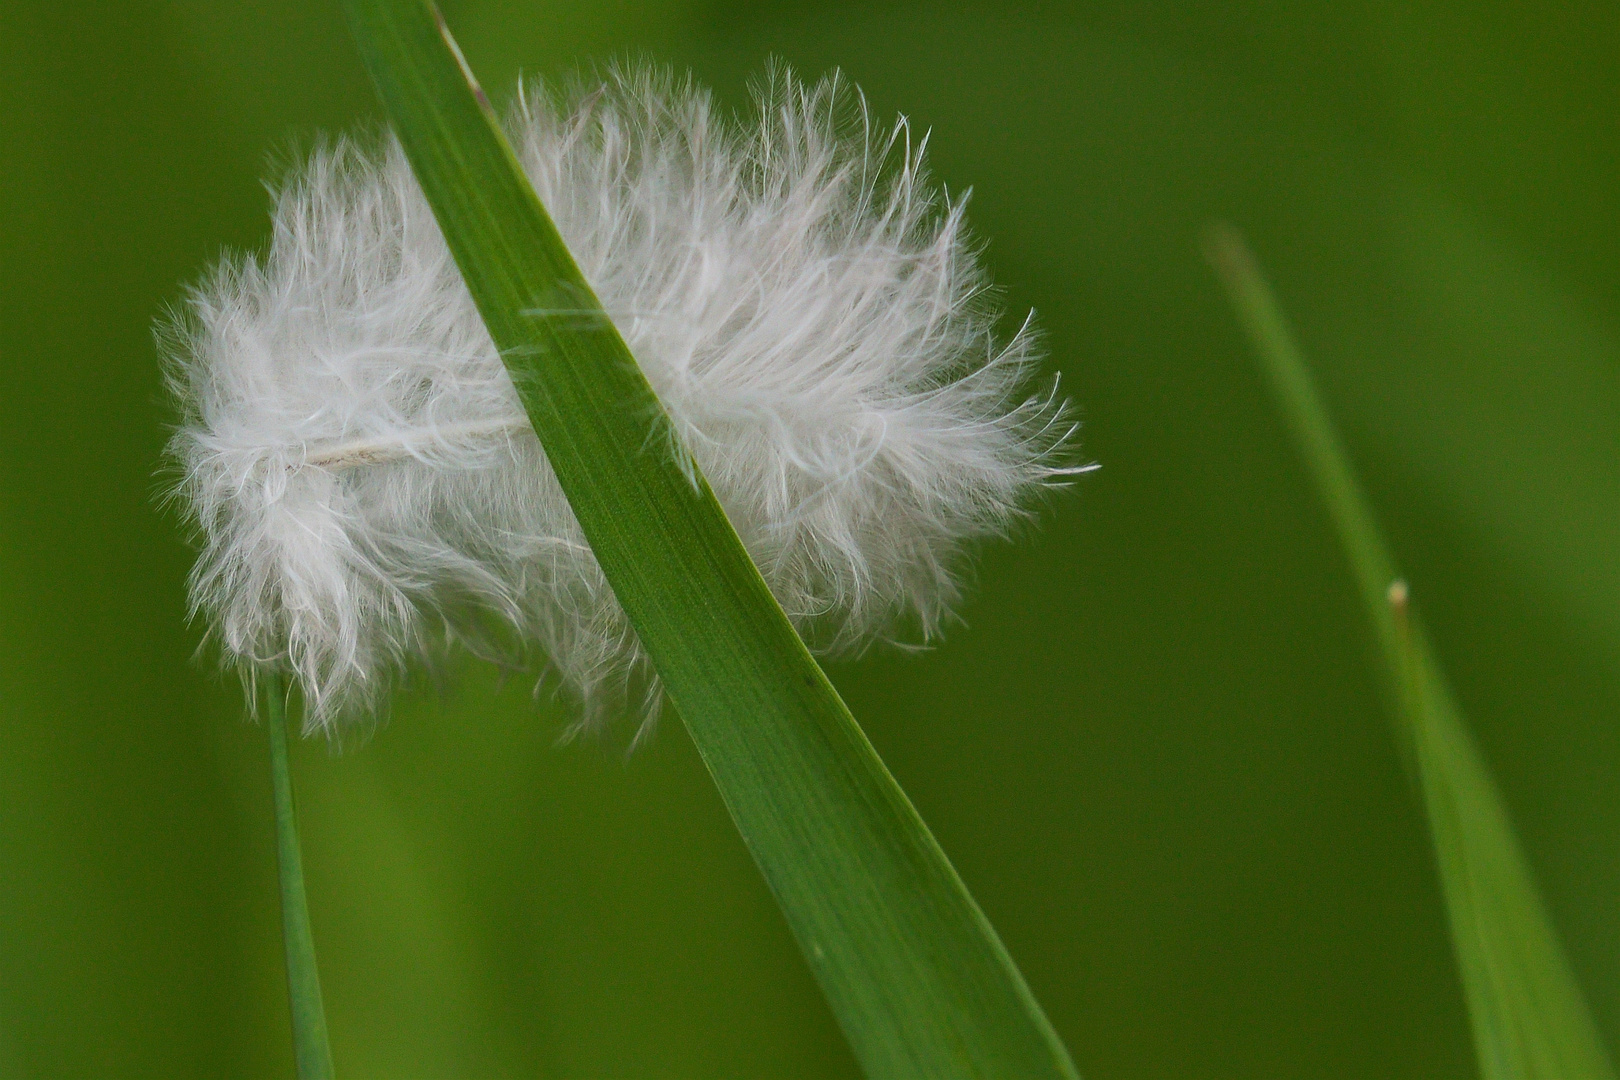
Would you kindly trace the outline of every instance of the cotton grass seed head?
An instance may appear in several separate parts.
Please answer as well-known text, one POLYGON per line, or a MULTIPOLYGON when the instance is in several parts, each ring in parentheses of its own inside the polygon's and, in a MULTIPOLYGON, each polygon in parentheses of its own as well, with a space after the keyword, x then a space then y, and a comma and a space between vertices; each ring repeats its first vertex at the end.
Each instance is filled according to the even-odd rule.
MULTIPOLYGON (((997 336, 998 310, 963 223, 963 206, 930 184, 906 123, 875 132, 861 96, 834 76, 814 86, 773 75, 746 125, 716 115, 706 92, 661 72, 634 70, 563 95, 523 88, 506 126, 543 204, 668 411, 678 448, 702 470, 776 597, 815 649, 849 653, 877 640, 928 641, 956 604, 965 547, 1025 515, 1035 492, 1066 474, 1071 425, 1054 386, 1032 388, 1040 351, 1029 322, 1009 337, 997 336)), ((591 721, 613 709, 639 680, 657 696, 645 656, 570 509, 398 144, 374 151, 344 139, 315 152, 275 196, 273 237, 263 254, 225 258, 162 333, 182 422, 169 447, 181 475, 174 491, 198 529, 201 551, 191 579, 191 604, 244 675, 281 667, 300 681, 311 729, 377 714, 399 672, 456 644, 510 663, 536 648, 591 721)))

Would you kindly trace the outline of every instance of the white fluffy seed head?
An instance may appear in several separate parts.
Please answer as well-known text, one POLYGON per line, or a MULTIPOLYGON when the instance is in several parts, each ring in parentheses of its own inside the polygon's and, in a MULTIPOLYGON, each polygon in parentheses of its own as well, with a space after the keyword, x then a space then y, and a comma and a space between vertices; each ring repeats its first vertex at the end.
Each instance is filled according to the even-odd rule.
MULTIPOLYGON (((816 649, 848 653, 878 639, 928 641, 955 604, 965 544, 1006 530, 1040 488, 1065 475, 1072 427, 1053 387, 1030 394, 1039 349, 1028 322, 1007 341, 996 337, 997 311, 956 202, 931 188, 905 122, 875 135, 861 96, 834 77, 812 87, 779 73, 758 96, 758 115, 745 126, 715 116, 707 93, 657 71, 612 72, 601 85, 555 97, 539 87, 521 91, 506 127, 529 178, 777 598, 816 649)), ((273 238, 263 255, 224 259, 161 334, 183 420, 169 447, 181 477, 174 490, 198 530, 202 551, 191 578, 191 604, 244 675, 284 668, 301 682, 310 730, 376 714, 406 663, 458 642, 494 659, 520 664, 537 647, 590 721, 612 710, 639 681, 652 708, 658 696, 646 659, 568 505, 397 142, 374 153, 345 140, 315 152, 275 197, 273 238)))

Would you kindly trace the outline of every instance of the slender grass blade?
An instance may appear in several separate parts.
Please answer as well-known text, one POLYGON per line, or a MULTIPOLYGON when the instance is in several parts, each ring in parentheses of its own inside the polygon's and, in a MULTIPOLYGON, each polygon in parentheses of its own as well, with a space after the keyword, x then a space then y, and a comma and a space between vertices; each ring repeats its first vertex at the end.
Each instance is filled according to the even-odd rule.
POLYGON ((672 451, 667 420, 649 384, 584 279, 518 165, 436 10, 423 0, 344 0, 360 51, 492 338, 501 350, 537 434, 592 547, 863 1066, 871 1076, 1074 1077, 1070 1059, 1001 943, 936 843, 776 604, 701 475, 672 451))
POLYGON ((1215 226, 1207 235, 1207 254, 1226 288, 1345 546, 1383 656, 1386 687, 1395 706, 1398 736, 1416 775, 1434 847, 1481 1073, 1488 1080, 1604 1080, 1616 1075, 1535 885, 1503 800, 1453 698, 1380 531, 1277 300, 1241 236, 1229 226, 1215 226))
POLYGON ((269 734, 284 941, 297 1073, 300 1080, 331 1080, 334 1072, 305 889, 298 825, 288 757, 284 689, 279 675, 271 674, 264 678, 268 703, 266 724, 269 734))

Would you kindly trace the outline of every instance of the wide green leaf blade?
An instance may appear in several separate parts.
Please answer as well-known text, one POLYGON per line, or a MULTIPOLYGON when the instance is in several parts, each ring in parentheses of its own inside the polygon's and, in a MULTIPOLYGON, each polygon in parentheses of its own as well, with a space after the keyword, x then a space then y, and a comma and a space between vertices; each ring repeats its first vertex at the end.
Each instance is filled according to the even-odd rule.
POLYGON ((667 419, 647 381, 585 281, 517 163, 436 10, 423 0, 344 0, 353 30, 382 100, 493 340, 502 352, 536 432, 605 573, 652 661, 865 1070, 872 1076, 1073 1077, 1069 1058, 996 935, 776 603, 699 472, 672 447, 667 419))
POLYGON ((1208 233, 1208 255, 1226 287, 1343 542, 1383 654, 1386 686, 1396 707, 1398 737, 1416 775, 1431 834, 1482 1076, 1489 1080, 1604 1080, 1616 1075, 1544 905, 1502 799, 1479 748, 1463 719, 1411 604, 1410 597, 1276 299, 1242 238, 1231 227, 1217 226, 1208 233))

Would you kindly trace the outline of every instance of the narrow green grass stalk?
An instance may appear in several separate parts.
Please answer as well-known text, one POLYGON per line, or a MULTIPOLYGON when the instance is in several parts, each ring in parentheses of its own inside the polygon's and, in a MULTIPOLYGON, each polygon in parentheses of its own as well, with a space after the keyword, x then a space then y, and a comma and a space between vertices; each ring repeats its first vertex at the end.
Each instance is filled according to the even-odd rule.
POLYGON ((645 377, 582 275, 528 182, 435 9, 424 0, 344 0, 355 37, 401 143, 581 527, 769 886, 857 1056, 869 1076, 1073 1078, 1074 1066, 997 936, 773 598, 702 476, 674 450, 667 418, 645 377), (549 318, 558 310, 594 312, 596 317, 549 318))
POLYGON ((1616 1075, 1536 888, 1504 804, 1476 742, 1465 725, 1392 559, 1277 301, 1239 233, 1224 224, 1209 230, 1206 250, 1235 307, 1344 544, 1383 655, 1386 688, 1396 708, 1398 737, 1415 773, 1434 847, 1481 1073, 1488 1080, 1604 1080, 1616 1075))
POLYGON ((300 1080, 331 1080, 334 1074, 305 889, 299 835, 289 763, 285 716, 285 694, 280 675, 272 673, 264 678, 268 700, 267 719, 274 798, 283 930, 297 1073, 300 1080))

